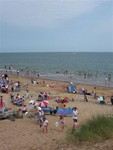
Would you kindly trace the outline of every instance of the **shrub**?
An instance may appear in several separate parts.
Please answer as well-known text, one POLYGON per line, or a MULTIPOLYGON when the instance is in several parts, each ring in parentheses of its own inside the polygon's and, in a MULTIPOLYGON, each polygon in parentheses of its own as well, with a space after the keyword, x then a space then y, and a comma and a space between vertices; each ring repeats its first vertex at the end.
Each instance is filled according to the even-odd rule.
POLYGON ((111 117, 110 117, 103 115, 100 115, 93 117, 89 119, 82 125, 81 126, 79 129, 73 129, 69 130, 69 132, 67 134, 66 139, 70 142, 80 143, 83 142, 99 142, 113 137, 113 118, 111 117))

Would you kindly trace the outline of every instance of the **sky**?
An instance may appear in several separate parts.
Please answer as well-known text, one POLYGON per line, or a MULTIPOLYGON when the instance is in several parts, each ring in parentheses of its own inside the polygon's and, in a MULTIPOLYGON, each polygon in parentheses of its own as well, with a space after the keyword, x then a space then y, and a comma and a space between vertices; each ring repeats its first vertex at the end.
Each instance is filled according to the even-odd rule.
POLYGON ((113 52, 113 0, 0 0, 0 52, 113 52))

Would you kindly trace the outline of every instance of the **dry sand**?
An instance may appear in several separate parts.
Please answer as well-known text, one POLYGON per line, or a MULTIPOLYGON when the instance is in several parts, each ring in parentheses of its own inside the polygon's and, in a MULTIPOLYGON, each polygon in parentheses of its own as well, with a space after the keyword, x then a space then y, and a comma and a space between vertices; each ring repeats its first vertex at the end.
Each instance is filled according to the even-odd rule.
MULTIPOLYGON (((73 123, 72 117, 65 117, 65 127, 64 131, 61 131, 60 128, 56 128, 55 126, 55 122, 58 121, 59 117, 57 116, 48 116, 50 115, 46 116, 49 122, 49 124, 48 133, 43 133, 42 130, 37 123, 35 119, 29 119, 25 115, 23 119, 16 119, 16 121, 12 122, 8 120, 4 120, 0 121, 0 150, 53 150, 57 150, 55 149, 64 150, 98 150, 113 150, 113 139, 110 139, 101 143, 99 143, 92 145, 88 144, 78 145, 72 145, 68 143, 66 143, 65 139, 67 130, 72 127, 73 123)), ((57 96, 63 97, 67 96, 71 99, 73 98, 76 100, 73 102, 66 103, 66 107, 72 107, 76 106, 78 109, 79 113, 78 117, 80 125, 81 124, 87 120, 90 116, 95 115, 99 113, 106 114, 113 113, 113 106, 111 106, 110 101, 110 97, 113 93, 113 88, 100 87, 98 86, 95 90, 93 85, 85 85, 77 84, 77 92, 79 88, 80 87, 84 87, 89 92, 93 91, 97 93, 97 95, 105 96, 107 105, 100 105, 96 103, 96 99, 95 101, 92 96, 88 96, 88 98, 89 102, 84 102, 84 98, 83 95, 77 94, 71 94, 64 91, 64 86, 68 85, 70 83, 62 82, 57 81, 58 86, 57 88, 52 88, 45 86, 44 88, 41 83, 43 79, 39 78, 35 79, 38 83, 39 84, 32 85, 29 77, 24 77, 10 76, 10 80, 11 78, 14 82, 16 81, 20 81, 22 86, 22 89, 20 93, 21 96, 25 95, 26 91, 25 87, 26 81, 28 82, 29 86, 29 95, 35 100, 40 92, 50 92, 51 101, 50 99, 49 101, 49 105, 51 106, 55 106, 60 105, 55 102, 54 101, 55 97, 59 97, 57 96)), ((10 107, 14 109, 18 109, 18 107, 15 107, 11 104, 9 96, 11 92, 10 89, 8 94, 5 94, 1 93, 0 95, 3 95, 7 107, 10 107)), ((56 81, 46 80, 45 79, 46 85, 51 85, 53 81, 55 84, 56 82, 56 81)), ((31 98, 30 97, 26 102, 27 106, 31 98)), ((15 95, 18 93, 16 92, 13 94, 15 95)))

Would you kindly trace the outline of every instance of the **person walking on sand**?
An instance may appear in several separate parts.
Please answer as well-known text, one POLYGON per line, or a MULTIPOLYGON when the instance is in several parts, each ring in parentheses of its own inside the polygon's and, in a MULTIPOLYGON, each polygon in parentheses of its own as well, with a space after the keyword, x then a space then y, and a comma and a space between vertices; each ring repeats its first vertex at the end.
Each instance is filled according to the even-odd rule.
POLYGON ((4 106, 5 106, 3 98, 3 96, 0 96, 0 110, 3 110, 4 106))
POLYGON ((78 120, 75 120, 73 126, 73 128, 79 128, 79 125, 78 120))
POLYGON ((88 102, 87 95, 86 97, 86 92, 84 90, 84 101, 88 102))
POLYGON ((107 86, 108 82, 108 77, 106 75, 105 82, 105 88, 107 86))
POLYGON ((38 108, 38 123, 40 126, 41 128, 43 124, 43 119, 45 118, 43 110, 39 107, 38 108))
POLYGON ((61 127, 62 132, 64 129, 65 121, 63 116, 60 116, 59 120, 58 121, 58 122, 61 127))
POLYGON ((46 133, 48 132, 48 126, 49 122, 44 115, 42 126, 43 132, 46 133))
POLYGON ((74 107, 73 110, 73 122, 74 124, 73 125, 74 127, 75 125, 74 126, 75 123, 76 122, 78 121, 78 112, 77 107, 74 107))
POLYGON ((45 83, 46 84, 44 79, 42 82, 42 86, 45 87, 45 83))

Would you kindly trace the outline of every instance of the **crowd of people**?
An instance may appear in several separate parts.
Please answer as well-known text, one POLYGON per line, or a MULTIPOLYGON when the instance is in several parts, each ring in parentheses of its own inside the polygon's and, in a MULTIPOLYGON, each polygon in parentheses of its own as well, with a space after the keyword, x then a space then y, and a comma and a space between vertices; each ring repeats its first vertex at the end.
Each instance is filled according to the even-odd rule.
MULTIPOLYGON (((8 76, 4 75, 3 77, 2 75, 2 81, 4 78, 7 82, 7 86, 9 83, 11 88, 10 100, 13 105, 22 106, 18 108, 22 111, 23 114, 27 114, 28 110, 28 108, 26 104, 25 103, 26 99, 30 98, 29 97, 29 86, 28 82, 26 82, 25 87, 26 92, 25 96, 20 96, 19 92, 21 91, 21 85, 19 81, 15 82, 10 82, 8 76), (17 93, 15 96, 14 92, 18 92, 17 93)), ((35 106, 36 102, 34 103, 33 104, 35 111, 36 109, 36 113, 35 115, 37 119, 37 122, 42 129, 43 132, 46 133, 48 132, 49 121, 48 120, 46 117, 46 115, 43 110, 38 104, 36 105, 35 106)), ((73 121, 72 128, 78 128, 80 127, 78 119, 78 111, 77 107, 73 107, 75 108, 72 108, 72 119, 73 121)), ((63 131, 65 128, 66 123, 65 119, 65 115, 63 115, 59 114, 59 118, 57 122, 55 122, 55 126, 58 127, 63 131)), ((36 101, 39 101, 48 100, 50 95, 48 92, 40 92, 37 97, 36 101)), ((95 96, 95 93, 90 94, 93 95, 96 99, 99 104, 105 104, 105 97, 103 96, 95 96)), ((58 97, 54 100, 58 103, 63 103, 63 104, 70 101, 67 96, 61 99, 61 98, 58 97)), ((0 96, 0 110, 2 110, 5 106, 5 102, 3 96, 0 96)), ((84 90, 83 93, 84 100, 85 102, 89 102, 87 95, 88 94, 86 90, 84 90)), ((58 107, 54 108, 50 108, 50 114, 56 114, 58 109, 58 107)), ((113 94, 110 98, 110 101, 113 106, 113 94)), ((42 85, 43 86, 45 86, 45 80, 43 80, 42 85)), ((65 109, 66 107, 66 105, 62 105, 65 106, 61 108, 65 109)), ((2 89, 1 92, 3 92, 2 89)), ((71 100, 74 101, 74 99, 71 100)), ((5 90, 7 91, 9 90, 5 90)), ((7 93, 9 92, 5 92, 7 93)), ((34 82, 33 83, 34 85, 34 82)))
POLYGON ((10 94, 11 103, 14 105, 21 106, 24 104, 25 100, 24 96, 21 97, 19 93, 16 94, 18 95, 14 96, 13 94, 10 94))
POLYGON ((49 97, 49 93, 47 92, 40 92, 37 99, 38 101, 47 100, 49 97))
MULTIPOLYGON (((38 106, 33 107, 35 108, 36 112, 35 114, 37 119, 37 123, 39 124, 40 128, 42 128, 43 132, 46 133, 48 132, 48 128, 49 122, 46 117, 44 112, 42 108, 38 106)), ((78 111, 77 107, 75 107, 73 108, 72 117, 73 123, 72 128, 79 128, 80 127, 78 121, 78 111)), ((57 127, 58 129, 58 126, 60 130, 63 131, 65 128, 66 123, 65 119, 65 115, 59 115, 59 118, 57 122, 55 122, 55 127, 57 127)))

